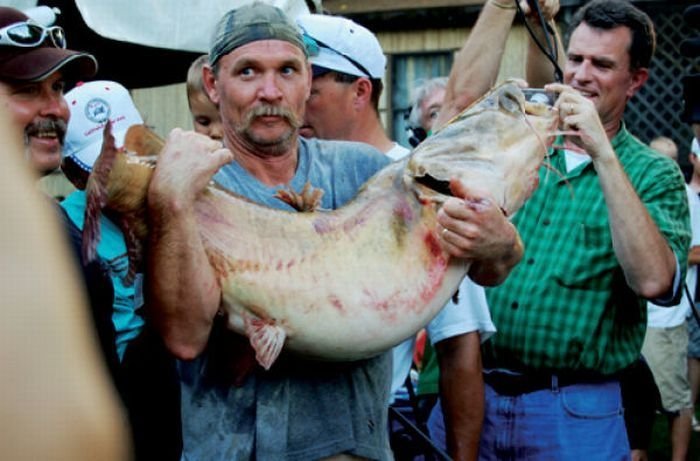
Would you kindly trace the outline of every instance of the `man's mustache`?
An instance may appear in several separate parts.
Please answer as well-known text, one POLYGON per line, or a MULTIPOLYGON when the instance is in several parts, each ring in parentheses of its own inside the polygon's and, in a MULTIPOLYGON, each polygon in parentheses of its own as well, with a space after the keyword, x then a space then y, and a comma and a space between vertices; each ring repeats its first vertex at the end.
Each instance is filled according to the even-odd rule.
POLYGON ((43 119, 26 126, 24 133, 26 142, 30 136, 38 136, 44 133, 55 133, 56 137, 63 143, 63 142, 67 128, 67 123, 61 119, 43 119))
POLYGON ((285 107, 264 104, 254 107, 251 111, 247 113, 244 119, 244 125, 249 126, 256 117, 271 116, 276 116, 285 118, 294 129, 298 129, 301 125, 300 119, 289 109, 285 107))

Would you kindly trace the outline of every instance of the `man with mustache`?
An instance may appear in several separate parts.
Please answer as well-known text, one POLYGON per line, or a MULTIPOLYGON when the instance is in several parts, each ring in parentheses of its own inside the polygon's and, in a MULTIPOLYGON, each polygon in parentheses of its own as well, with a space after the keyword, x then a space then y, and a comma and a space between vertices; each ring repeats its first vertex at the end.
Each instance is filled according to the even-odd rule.
POLYGON ((388 398, 390 358, 388 354, 355 363, 317 363, 282 356, 269 372, 256 367, 248 339, 226 331, 224 318, 216 315, 221 303, 221 292, 200 240, 191 209, 195 198, 216 172, 214 179, 224 187, 266 206, 293 210, 274 197, 276 190, 287 185, 299 191, 307 181, 325 190, 321 207, 335 208, 351 199, 359 187, 388 161, 370 146, 300 141, 297 133, 310 87, 311 76, 304 43, 295 26, 280 9, 259 2, 229 11, 217 25, 203 76, 204 85, 213 103, 218 104, 224 129, 224 145, 194 133, 173 130, 155 170, 148 195, 151 230, 147 275, 147 295, 156 322, 169 349, 180 359, 182 385, 183 458, 196 460, 291 459, 320 459, 338 455, 374 459, 390 459, 385 404, 388 398))
POLYGON ((203 76, 204 85, 212 101, 219 106, 224 132, 224 145, 193 132, 172 131, 155 170, 148 195, 151 230, 147 273, 146 296, 167 347, 179 358, 182 383, 183 458, 195 460, 292 459, 319 459, 341 454, 372 459, 389 459, 385 405, 388 395, 390 356, 386 355, 352 364, 318 364, 283 356, 269 372, 256 367, 248 339, 225 330, 225 318, 216 315, 221 303, 221 292, 200 240, 192 212, 193 200, 216 172, 215 180, 224 187, 269 207, 293 209, 275 198, 275 191, 286 185, 299 191, 307 181, 325 190, 322 207, 335 208, 351 199, 361 184, 386 163, 385 158, 368 146, 327 144, 299 141, 298 131, 311 80, 304 44, 294 24, 278 9, 260 2, 230 11, 217 25, 203 76))
POLYGON ((95 74, 98 65, 93 55, 66 49, 64 30, 58 27, 45 27, 30 20, 24 13, 12 8, 0 7, 0 102, 9 112, 14 123, 20 127, 24 134, 26 156, 32 167, 40 175, 44 175, 60 167, 63 138, 69 116, 69 111, 63 95, 67 79, 87 78, 95 74))
MULTIPOLYGON (((63 30, 59 27, 46 27, 37 23, 20 11, 10 7, 0 7, 0 103, 19 133, 23 133, 26 160, 37 177, 46 175, 60 167, 65 132, 70 113, 64 97, 66 82, 90 77, 97 72, 97 63, 93 55, 67 49, 63 30)), ((117 366, 116 354, 111 353, 114 333, 109 316, 111 311, 112 287, 108 277, 99 261, 89 265, 82 265, 79 248, 80 232, 66 219, 65 223, 67 232, 74 247, 76 258, 83 268, 84 281, 91 303, 92 311, 103 352, 113 377, 117 366)))
MULTIPOLYGON (((311 87, 312 75, 305 44, 295 25, 281 10, 259 2, 230 11, 218 24, 203 75, 205 87, 214 104, 218 104, 224 128, 224 149, 213 140, 191 133, 173 130, 153 175, 148 194, 151 230, 148 260, 148 297, 154 318, 170 350, 181 359, 182 390, 183 458, 200 460, 281 459, 392 459, 388 443, 387 418, 391 362, 389 353, 351 363, 320 363, 283 355, 268 372, 255 367, 248 340, 223 329, 224 316, 217 316, 221 303, 221 290, 202 244, 193 213, 194 201, 212 177, 222 186, 266 206, 292 210, 290 206, 274 198, 276 191, 287 186, 299 192, 307 182, 324 191, 320 207, 334 210, 353 198, 363 183, 389 162, 388 158, 367 144, 299 138, 299 129, 311 87), (221 355, 239 354, 237 361, 221 355), (231 365, 237 365, 239 373, 231 373, 231 365)), ((492 261, 484 255, 473 253, 475 263, 491 275, 508 270, 519 258, 519 247, 514 236, 508 247, 492 261)))

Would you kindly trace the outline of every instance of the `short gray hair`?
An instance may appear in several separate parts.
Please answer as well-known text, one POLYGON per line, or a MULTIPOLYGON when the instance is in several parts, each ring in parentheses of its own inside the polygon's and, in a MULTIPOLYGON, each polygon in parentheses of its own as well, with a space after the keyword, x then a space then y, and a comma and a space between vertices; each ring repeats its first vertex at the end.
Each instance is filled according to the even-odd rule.
POLYGON ((447 87, 448 77, 435 77, 425 80, 419 81, 413 92, 412 104, 411 107, 408 122, 409 126, 413 127, 417 127, 421 126, 420 120, 423 115, 421 105, 425 98, 438 89, 443 89, 447 87))

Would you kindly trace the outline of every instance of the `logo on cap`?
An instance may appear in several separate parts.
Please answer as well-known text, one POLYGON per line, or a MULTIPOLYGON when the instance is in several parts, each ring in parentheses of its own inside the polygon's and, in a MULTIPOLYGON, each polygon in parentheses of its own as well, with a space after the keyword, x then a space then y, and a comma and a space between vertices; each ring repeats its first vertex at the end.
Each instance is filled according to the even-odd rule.
POLYGON ((109 104, 101 98, 93 98, 86 104, 85 109, 85 114, 88 119, 93 122, 99 124, 106 122, 109 118, 111 110, 109 104))

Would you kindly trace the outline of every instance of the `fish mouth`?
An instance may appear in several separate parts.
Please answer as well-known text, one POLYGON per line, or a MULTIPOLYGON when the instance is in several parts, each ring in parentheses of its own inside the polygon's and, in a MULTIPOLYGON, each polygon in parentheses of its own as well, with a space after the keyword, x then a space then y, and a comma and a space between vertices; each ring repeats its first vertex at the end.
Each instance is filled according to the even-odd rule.
POLYGON ((436 178, 428 174, 422 176, 414 177, 414 180, 419 184, 437 193, 438 194, 450 197, 454 196, 451 190, 449 181, 436 178))

